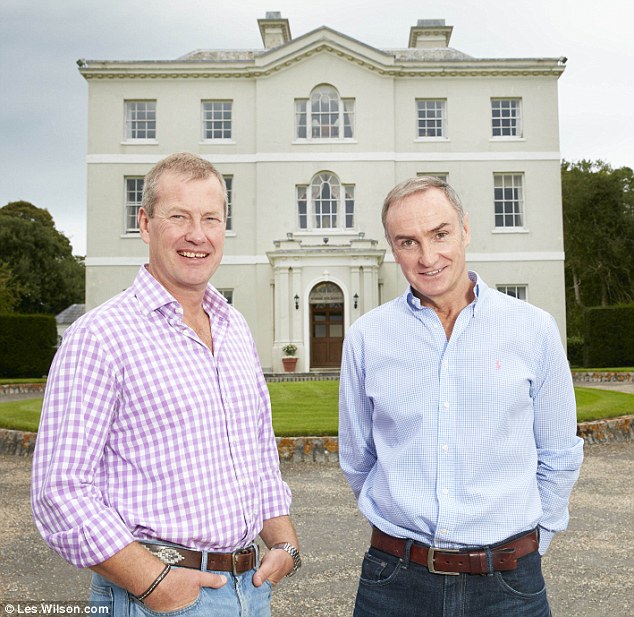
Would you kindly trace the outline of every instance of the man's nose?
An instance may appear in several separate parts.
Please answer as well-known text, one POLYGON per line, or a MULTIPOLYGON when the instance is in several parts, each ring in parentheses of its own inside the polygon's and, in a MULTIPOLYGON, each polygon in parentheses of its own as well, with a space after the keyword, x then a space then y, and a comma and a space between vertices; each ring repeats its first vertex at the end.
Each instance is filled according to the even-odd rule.
POLYGON ((187 232, 185 236, 187 240, 192 242, 199 243, 204 242, 205 238, 206 238, 201 221, 196 219, 191 219, 188 226, 187 232))
POLYGON ((430 266, 434 265, 437 259, 437 252, 431 243, 424 242, 419 245, 418 250, 418 259, 420 264, 426 266, 430 266))

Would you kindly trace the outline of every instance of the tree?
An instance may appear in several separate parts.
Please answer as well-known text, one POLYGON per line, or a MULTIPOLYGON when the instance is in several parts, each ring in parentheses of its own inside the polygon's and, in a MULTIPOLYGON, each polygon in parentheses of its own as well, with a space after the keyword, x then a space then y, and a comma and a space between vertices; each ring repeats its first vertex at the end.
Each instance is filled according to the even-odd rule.
POLYGON ((586 306, 606 306, 634 300, 634 262, 632 258, 634 251, 634 172, 626 166, 615 170, 605 162, 584 160, 574 163, 562 161, 562 187, 566 281, 569 331, 573 334, 580 334, 582 309, 586 306))
POLYGON ((0 314, 5 313, 11 313, 19 300, 18 293, 19 287, 13 280, 12 272, 6 264, 0 263, 0 314))
POLYGON ((43 313, 56 314, 71 304, 84 302, 84 258, 73 257, 71 244, 67 237, 56 229, 53 218, 47 210, 41 209, 26 201, 17 201, 0 208, 0 261, 8 278, 4 284, 15 301, 12 306, 17 313, 43 313))

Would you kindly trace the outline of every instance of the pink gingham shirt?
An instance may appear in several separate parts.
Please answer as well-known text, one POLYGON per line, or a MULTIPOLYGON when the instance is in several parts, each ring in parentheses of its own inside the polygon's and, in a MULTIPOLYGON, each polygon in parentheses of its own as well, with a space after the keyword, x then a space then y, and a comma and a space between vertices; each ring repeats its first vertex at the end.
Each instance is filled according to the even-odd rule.
POLYGON ((279 460, 272 428, 269 396, 252 337, 244 318, 209 284, 202 303, 211 320, 214 345, 214 355, 182 320, 181 305, 142 267, 130 288, 83 317, 69 328, 50 370, 33 462, 32 507, 37 527, 47 543, 73 565, 85 567, 101 563, 136 539, 157 539, 199 550, 228 551, 251 544, 267 519, 288 514, 292 496, 279 471, 279 460))

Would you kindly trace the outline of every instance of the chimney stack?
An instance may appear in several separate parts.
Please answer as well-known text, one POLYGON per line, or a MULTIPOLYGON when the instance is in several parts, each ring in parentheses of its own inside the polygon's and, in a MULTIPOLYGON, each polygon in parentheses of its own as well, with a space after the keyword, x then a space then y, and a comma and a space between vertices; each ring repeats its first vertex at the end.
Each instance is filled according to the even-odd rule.
POLYGON ((258 19, 258 23, 261 35, 265 48, 269 49, 277 47, 290 41, 291 37, 290 28, 288 19, 283 19, 280 12, 266 12, 265 19, 258 19))
POLYGON ((445 19, 419 19, 416 26, 411 27, 408 48, 447 48, 452 34, 453 26, 445 26, 445 19))

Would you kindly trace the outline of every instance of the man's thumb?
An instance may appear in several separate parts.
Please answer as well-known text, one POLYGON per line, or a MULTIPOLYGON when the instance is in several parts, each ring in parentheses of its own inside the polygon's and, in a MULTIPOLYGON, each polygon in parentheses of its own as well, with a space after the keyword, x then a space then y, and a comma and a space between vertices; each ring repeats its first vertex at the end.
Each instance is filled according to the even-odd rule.
POLYGON ((219 588, 225 585, 228 579, 223 575, 219 575, 214 573, 205 572, 201 574, 200 584, 202 588, 203 587, 219 588))

